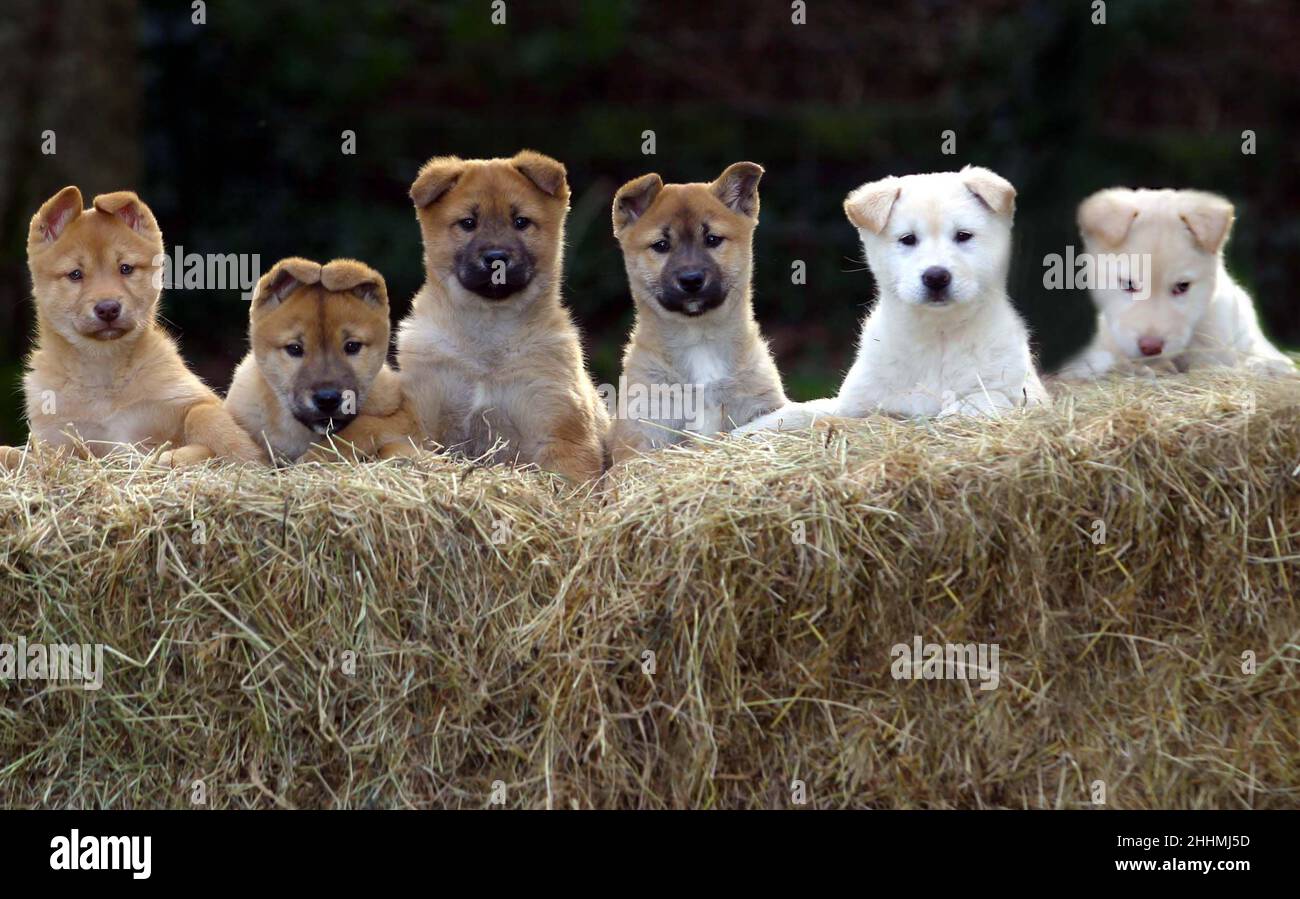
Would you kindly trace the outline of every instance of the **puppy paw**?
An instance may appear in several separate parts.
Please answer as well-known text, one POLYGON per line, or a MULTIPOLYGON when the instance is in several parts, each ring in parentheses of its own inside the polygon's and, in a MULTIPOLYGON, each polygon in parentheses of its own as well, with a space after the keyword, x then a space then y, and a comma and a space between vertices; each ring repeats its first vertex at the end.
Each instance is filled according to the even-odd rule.
POLYGON ((197 464, 213 457, 213 451, 207 447, 199 445, 186 445, 173 450, 165 451, 159 455, 157 461, 160 466, 168 468, 177 468, 197 464))
POLYGON ((1258 377, 1300 377, 1300 370, 1288 360, 1284 359, 1277 360, 1271 359, 1250 359, 1244 366, 1249 373, 1258 377))
POLYGON ((378 460, 399 459, 415 460, 435 454, 415 446, 409 441, 401 441, 381 446, 377 454, 378 460))

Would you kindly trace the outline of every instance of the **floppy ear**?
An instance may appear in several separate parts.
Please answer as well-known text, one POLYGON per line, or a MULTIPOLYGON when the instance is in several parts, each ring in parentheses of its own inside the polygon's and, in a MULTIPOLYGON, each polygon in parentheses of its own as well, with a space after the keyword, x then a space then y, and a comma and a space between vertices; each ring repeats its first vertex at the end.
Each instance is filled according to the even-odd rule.
POLYGON ((315 284, 321 280, 321 267, 318 263, 298 257, 289 257, 278 262, 260 279, 254 290, 252 302, 252 311, 258 311, 264 307, 277 305, 282 302, 303 284, 315 284))
POLYGON ((323 287, 332 292, 349 292, 370 305, 387 308, 388 302, 385 280, 378 272, 361 262, 350 259, 339 259, 331 262, 322 267, 320 280, 323 287))
POLYGON ((844 202, 845 213, 850 221, 855 227, 879 234, 884 230, 893 207, 901 192, 900 178, 889 176, 881 180, 861 185, 847 196, 844 202))
POLYGON ((161 238, 161 232, 153 214, 147 205, 132 191, 120 191, 96 196, 92 204, 95 209, 103 213, 116 216, 133 230, 144 236, 161 238))
POLYGON ((434 203, 453 187, 465 169, 465 163, 456 156, 433 157, 422 166, 408 193, 418 208, 424 208, 434 203))
POLYGON ((83 213, 83 200, 79 189, 74 186, 67 186, 43 204, 30 222, 28 242, 29 246, 41 243, 53 243, 64 231, 69 224, 83 213))
POLYGON ((986 168, 968 165, 961 170, 963 181, 969 190, 996 214, 1010 216, 1014 214, 1016 191, 1013 185, 1003 177, 986 168))
POLYGON ((1080 205, 1077 212, 1078 227, 1085 236, 1094 238, 1111 247, 1118 246, 1127 236, 1139 212, 1138 208, 1132 201, 1126 189, 1114 188, 1097 192, 1085 199, 1080 205))
POLYGON ((616 192, 613 202, 613 228, 616 236, 642 216, 648 209, 663 188, 663 181, 657 173, 650 173, 627 182, 616 192))
POLYGON ((752 162, 738 162, 729 166, 710 186, 711 191, 725 205, 734 211, 751 218, 757 218, 759 210, 758 184, 765 171, 762 167, 752 162))
POLYGON ((1183 207, 1179 216, 1191 232, 1196 244, 1207 253, 1217 254, 1226 242, 1235 214, 1233 204, 1220 196, 1194 191, 1180 191, 1183 207))
POLYGON ((562 199, 567 199, 568 191, 565 166, 549 156, 528 150, 522 150, 514 156, 511 161, 515 169, 521 173, 539 189, 550 196, 562 199))

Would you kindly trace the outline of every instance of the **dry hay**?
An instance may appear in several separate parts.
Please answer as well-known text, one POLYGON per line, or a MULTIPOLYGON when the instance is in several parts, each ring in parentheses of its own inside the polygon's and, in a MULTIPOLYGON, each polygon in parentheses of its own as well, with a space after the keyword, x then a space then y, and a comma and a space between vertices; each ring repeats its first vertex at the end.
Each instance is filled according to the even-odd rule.
POLYGON ((500 781, 508 807, 791 807, 800 780, 810 807, 1089 807, 1098 780, 1110 807, 1295 807, 1300 804, 1300 408, 1299 382, 1202 375, 1074 389, 1048 409, 987 421, 906 422, 883 419, 752 443, 728 440, 662 453, 624 469, 601 494, 574 490, 548 475, 437 458, 415 463, 305 465, 276 471, 214 466, 169 473, 137 462, 34 459, 0 480, 0 641, 107 644, 103 689, 34 681, 0 682, 0 805, 69 807, 189 807, 200 779, 208 807, 485 807, 500 781), (922 640, 1000 646, 1000 687, 959 680, 894 680, 889 647, 922 640))

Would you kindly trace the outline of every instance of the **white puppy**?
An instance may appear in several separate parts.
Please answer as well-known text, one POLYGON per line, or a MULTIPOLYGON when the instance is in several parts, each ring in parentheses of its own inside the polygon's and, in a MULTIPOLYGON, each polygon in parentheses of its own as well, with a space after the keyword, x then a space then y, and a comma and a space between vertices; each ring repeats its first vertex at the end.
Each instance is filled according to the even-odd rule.
POLYGON ((1091 343, 1058 373, 1065 379, 1092 379, 1112 370, 1146 374, 1158 368, 1181 371, 1212 366, 1245 366, 1267 371, 1290 372, 1295 368, 1262 334, 1250 296, 1229 277, 1222 254, 1234 217, 1233 205, 1222 197, 1197 191, 1112 188, 1093 194, 1080 205, 1077 218, 1088 255, 1128 261, 1129 276, 1091 284, 1091 295, 1098 310, 1097 331, 1091 343))
POLYGON ((858 229, 879 297, 863 324, 858 354, 836 398, 788 405, 737 430, 740 434, 766 428, 792 431, 825 414, 858 417, 877 412, 911 416, 986 414, 1047 400, 1028 345, 1026 328, 1006 295, 1015 191, 1010 183, 988 169, 967 166, 963 171, 891 177, 863 185, 851 193, 843 204, 848 218, 858 229))

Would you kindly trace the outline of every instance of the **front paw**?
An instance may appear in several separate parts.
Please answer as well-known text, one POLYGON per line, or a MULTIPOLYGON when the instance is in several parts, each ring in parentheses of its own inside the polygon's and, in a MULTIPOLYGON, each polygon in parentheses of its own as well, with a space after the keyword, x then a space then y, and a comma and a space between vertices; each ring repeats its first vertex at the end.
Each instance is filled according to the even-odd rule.
POLYGON ((189 445, 162 452, 156 460, 159 465, 166 468, 180 468, 200 463, 213 457, 213 451, 207 447, 199 445, 189 445))
POLYGON ((377 454, 377 459, 381 460, 396 459, 407 459, 414 460, 435 455, 429 451, 416 446, 409 440, 403 440, 397 442, 386 444, 380 447, 377 454))

